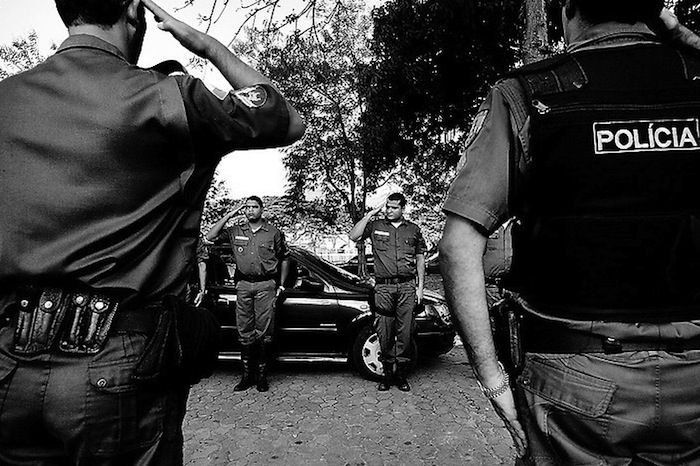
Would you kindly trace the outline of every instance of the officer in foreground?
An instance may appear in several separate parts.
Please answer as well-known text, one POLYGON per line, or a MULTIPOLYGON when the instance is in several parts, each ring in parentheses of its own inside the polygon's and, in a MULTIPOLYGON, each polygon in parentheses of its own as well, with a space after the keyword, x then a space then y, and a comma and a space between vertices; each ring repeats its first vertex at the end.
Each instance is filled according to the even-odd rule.
POLYGON ((263 76, 243 63, 219 42, 172 17, 150 0, 56 0, 57 9, 70 35, 52 57, 33 69, 0 82, 0 272, 0 464, 162 464, 182 464, 182 419, 188 386, 209 373, 215 359, 218 325, 209 312, 186 306, 183 299, 193 261, 203 202, 218 161, 231 150, 285 145, 301 137, 305 128, 297 113, 263 76), (167 31, 187 49, 215 64, 235 91, 213 95, 199 80, 185 75, 171 77, 158 70, 136 67, 145 32, 147 10, 154 14, 161 30, 167 31))
POLYGON ((375 326, 381 347, 381 358, 384 374, 378 386, 379 391, 388 391, 393 383, 402 391, 409 391, 410 387, 407 378, 411 360, 411 349, 413 345, 414 310, 423 299, 425 268, 425 253, 427 249, 419 226, 405 219, 403 215, 406 204, 406 200, 402 193, 394 193, 388 196, 385 206, 385 218, 380 220, 370 220, 383 208, 382 204, 371 211, 353 227, 349 233, 350 241, 360 241, 370 237, 373 250, 376 283, 374 293, 376 317, 375 326))
POLYGON ((262 199, 257 196, 250 196, 242 206, 232 211, 220 219, 206 235, 207 241, 215 241, 228 222, 244 209, 245 216, 226 229, 233 252, 236 269, 234 279, 237 283, 236 320, 241 348, 241 355, 243 372, 239 383, 234 387, 234 391, 243 391, 255 385, 257 390, 263 392, 268 391, 269 387, 267 376, 267 359, 274 332, 274 317, 277 300, 284 288, 289 271, 289 253, 283 233, 262 216, 264 208, 262 199))
MULTIPOLYGON (((443 208, 449 215, 439 250, 448 301, 482 390, 506 425, 523 462, 541 465, 586 464, 700 464, 700 403, 696 386, 700 376, 700 230, 698 220, 700 212, 700 60, 655 36, 645 23, 656 23, 664 2, 655 0, 567 0, 562 15, 567 48, 563 55, 516 70, 511 77, 496 84, 478 112, 467 148, 466 163, 454 181, 443 208), (513 266, 507 285, 521 321, 510 328, 511 341, 523 344, 509 354, 499 348, 502 359, 510 359, 515 370, 508 375, 498 360, 492 337, 484 289, 483 256, 487 236, 512 214, 522 223, 513 227, 513 266)), ((664 10, 663 21, 675 29, 674 18, 664 10)))

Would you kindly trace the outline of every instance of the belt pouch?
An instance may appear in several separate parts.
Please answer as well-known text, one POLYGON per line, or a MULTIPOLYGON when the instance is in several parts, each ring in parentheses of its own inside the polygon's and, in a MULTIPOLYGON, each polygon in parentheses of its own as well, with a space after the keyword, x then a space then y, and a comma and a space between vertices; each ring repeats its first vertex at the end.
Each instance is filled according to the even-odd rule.
POLYGON ((65 293, 59 289, 53 288, 48 288, 43 290, 37 302, 33 302, 28 296, 23 296, 23 293, 18 293, 19 305, 18 321, 15 333, 15 352, 23 354, 35 354, 43 352, 52 347, 65 315, 65 293))
POLYGON ((82 353, 86 352, 85 343, 85 338, 87 335, 87 326, 89 325, 91 312, 89 309, 91 295, 87 293, 77 292, 71 296, 69 309, 67 318, 69 325, 64 332, 59 345, 61 351, 69 353, 82 353))
POLYGON ((118 308, 118 303, 103 295, 99 294, 93 294, 89 301, 87 308, 88 313, 79 333, 78 339, 84 335, 81 347, 81 353, 93 354, 99 352, 102 348, 105 342, 113 320, 118 308))

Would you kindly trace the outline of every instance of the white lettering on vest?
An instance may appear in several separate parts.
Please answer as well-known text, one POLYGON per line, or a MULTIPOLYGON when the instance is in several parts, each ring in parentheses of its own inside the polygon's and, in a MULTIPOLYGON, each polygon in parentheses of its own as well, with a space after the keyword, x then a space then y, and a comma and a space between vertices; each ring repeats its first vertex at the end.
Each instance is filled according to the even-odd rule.
POLYGON ((597 122, 593 123, 594 154, 608 154, 651 152, 660 151, 677 151, 700 150, 700 124, 698 118, 688 119, 642 120, 597 122))

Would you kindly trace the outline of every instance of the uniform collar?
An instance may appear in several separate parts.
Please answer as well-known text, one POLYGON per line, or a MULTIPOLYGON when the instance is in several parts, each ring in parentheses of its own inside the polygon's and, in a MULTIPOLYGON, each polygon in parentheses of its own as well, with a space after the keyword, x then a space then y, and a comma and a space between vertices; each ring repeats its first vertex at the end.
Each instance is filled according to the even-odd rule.
MULTIPOLYGON (((269 231, 269 227, 267 219, 263 218, 262 221, 260 229, 267 231, 269 231)), ((249 222, 246 220, 242 225, 242 229, 247 229, 252 231, 252 229, 249 222)))
POLYGON ((573 42, 566 47, 566 52, 572 52, 587 49, 592 49, 625 45, 637 44, 647 42, 659 42, 657 36, 643 23, 628 24, 612 22, 607 22, 592 26, 579 35, 573 42))
MULTIPOLYGON (((383 219, 383 220, 386 225, 392 225, 393 222, 386 218, 383 219)), ((407 222, 405 218, 402 218, 399 227, 406 225, 407 225, 407 222)))
POLYGON ((88 48, 100 50, 115 56, 129 63, 127 59, 117 47, 95 36, 87 34, 77 34, 69 36, 61 45, 56 53, 75 48, 88 48))

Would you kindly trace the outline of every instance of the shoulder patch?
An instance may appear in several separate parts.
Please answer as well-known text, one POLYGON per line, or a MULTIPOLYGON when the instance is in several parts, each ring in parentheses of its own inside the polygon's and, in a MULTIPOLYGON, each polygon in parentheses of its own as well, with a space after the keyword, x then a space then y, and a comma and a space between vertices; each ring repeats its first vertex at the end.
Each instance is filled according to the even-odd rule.
POLYGON ((476 138, 481 131, 485 123, 485 121, 489 113, 490 109, 486 108, 479 111, 475 116, 472 121, 472 123, 464 144, 458 167, 459 168, 465 164, 466 160, 466 148, 468 148, 476 138))
POLYGON ((267 102, 268 96, 265 87, 258 85, 235 90, 234 89, 233 94, 246 106, 250 108, 258 108, 263 106, 267 102))

